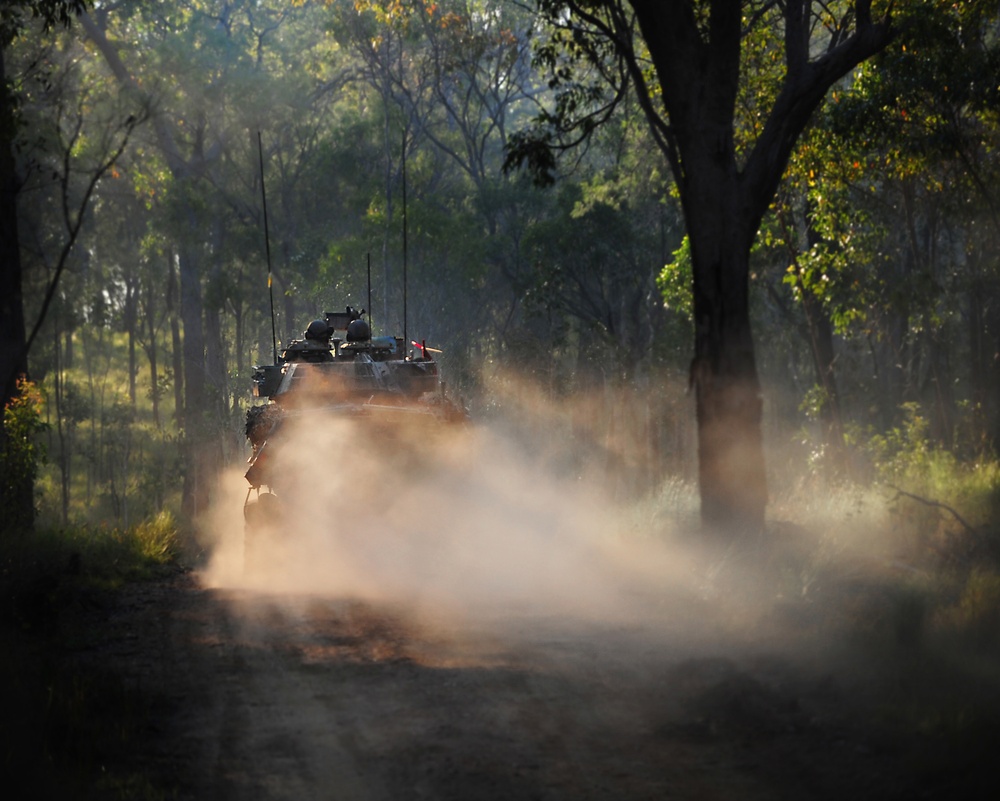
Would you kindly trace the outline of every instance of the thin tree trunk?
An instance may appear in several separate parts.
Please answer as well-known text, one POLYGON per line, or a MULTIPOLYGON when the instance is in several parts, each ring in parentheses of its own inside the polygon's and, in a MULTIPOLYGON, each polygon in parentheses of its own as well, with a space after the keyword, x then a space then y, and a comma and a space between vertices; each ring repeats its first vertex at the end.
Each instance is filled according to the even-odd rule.
POLYGON ((186 467, 182 490, 182 511, 188 519, 193 519, 207 506, 209 477, 205 462, 205 444, 208 433, 206 406, 205 345, 200 271, 199 266, 186 248, 182 248, 180 258, 180 287, 183 334, 182 352, 185 371, 184 414, 182 418, 186 467))
POLYGON ((69 495, 70 481, 71 456, 69 438, 64 426, 63 415, 63 399, 64 395, 63 374, 63 360, 60 353, 60 345, 61 333, 55 325, 54 345, 55 363, 53 373, 53 404, 55 413, 57 437, 59 445, 59 462, 61 497, 61 521, 63 526, 68 526, 69 495))
POLYGON ((820 410, 820 420, 822 424, 825 444, 835 451, 839 451, 843 444, 843 426, 838 388, 835 377, 835 354, 833 342, 833 327, 829 317, 822 305, 808 289, 803 289, 802 294, 803 306, 811 352, 818 382, 824 393, 824 398, 820 410))
POLYGON ((177 278, 175 266, 175 255, 171 253, 168 260, 168 281, 166 297, 166 311, 170 322, 171 332, 171 346, 175 409, 174 416, 175 424, 180 428, 184 415, 184 377, 183 360, 179 316, 177 308, 177 278))
POLYGON ((182 352, 185 376, 184 387, 184 413, 181 419, 185 431, 194 429, 200 415, 204 412, 205 390, 205 347, 200 266, 185 246, 180 252, 179 265, 180 293, 180 316, 183 329, 182 352))
POLYGON ((63 332, 64 342, 64 369, 72 369, 74 362, 74 356, 75 352, 74 343, 74 332, 73 328, 72 317, 68 315, 68 320, 70 328, 63 332))
POLYGON ((133 270, 126 280, 125 304, 123 314, 127 337, 128 349, 128 390, 131 407, 135 411, 137 399, 137 373, 136 342, 138 314, 137 310, 139 289, 137 276, 133 270))
POLYGON ((975 416, 975 437, 985 449, 994 450, 1000 443, 1000 336, 1000 300, 992 283, 982 278, 973 281, 969 294, 968 330, 972 366, 971 375, 973 408, 975 416))
POLYGON ((162 428, 159 406, 160 391, 158 377, 156 330, 155 315, 155 295, 152 281, 146 280, 146 296, 145 312, 149 341, 147 351, 150 373, 150 389, 153 420, 158 431, 162 428))
MULTIPOLYGON (((222 330, 222 302, 221 292, 210 290, 209 295, 210 300, 204 307, 206 357, 205 366, 208 396, 206 401, 214 420, 222 420, 227 407, 228 383, 228 374, 222 330)), ((216 223, 212 229, 213 248, 214 256, 209 278, 209 287, 217 287, 222 283, 220 254, 224 252, 225 245, 222 226, 216 223)))

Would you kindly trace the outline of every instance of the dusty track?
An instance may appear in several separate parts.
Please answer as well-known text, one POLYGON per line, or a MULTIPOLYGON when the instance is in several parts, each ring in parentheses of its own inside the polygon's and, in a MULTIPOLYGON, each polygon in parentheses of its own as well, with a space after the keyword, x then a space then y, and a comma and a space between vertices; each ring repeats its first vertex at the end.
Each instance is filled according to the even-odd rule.
POLYGON ((150 726, 136 761, 160 785, 190 799, 463 799, 865 799, 975 797, 983 787, 979 749, 891 725, 880 712, 879 695, 900 678, 833 666, 818 653, 793 659, 777 643, 749 637, 741 644, 709 626, 695 599, 674 599, 658 621, 622 625, 534 615, 530 609, 497 610, 494 619, 439 619, 397 608, 334 597, 271 595, 244 590, 206 590, 193 572, 131 589, 109 621, 114 635, 88 659, 118 671, 153 695, 150 726))

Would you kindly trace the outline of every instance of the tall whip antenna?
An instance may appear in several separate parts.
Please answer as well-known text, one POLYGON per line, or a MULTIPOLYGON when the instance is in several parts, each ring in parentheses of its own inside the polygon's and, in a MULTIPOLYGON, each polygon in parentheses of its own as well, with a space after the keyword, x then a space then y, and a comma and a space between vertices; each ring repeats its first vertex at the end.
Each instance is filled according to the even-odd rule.
POLYGON ((408 253, 407 244, 407 181, 406 158, 406 131, 404 127, 402 142, 402 193, 403 215, 403 344, 403 351, 404 359, 409 343, 407 332, 407 290, 408 286, 407 275, 407 259, 408 253))
POLYGON ((271 258, 265 186, 263 155, 261 133, 258 129, 258 146, 262 199, 267 265, 267 283, 269 292, 270 312, 272 336, 273 363, 278 364, 276 344, 276 337, 273 295, 271 258))

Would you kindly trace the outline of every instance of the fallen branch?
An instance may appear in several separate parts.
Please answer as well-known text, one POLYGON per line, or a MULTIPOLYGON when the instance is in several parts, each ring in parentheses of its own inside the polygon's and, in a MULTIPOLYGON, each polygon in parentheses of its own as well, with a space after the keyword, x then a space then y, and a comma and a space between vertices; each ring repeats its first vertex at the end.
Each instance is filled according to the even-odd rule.
POLYGON ((901 497, 905 497, 913 500, 930 507, 942 509, 950 513, 963 528, 977 540, 981 540, 981 535, 979 531, 965 520, 954 508, 942 502, 925 498, 921 496, 906 491, 892 484, 886 485, 898 493, 893 500, 897 500, 901 497))

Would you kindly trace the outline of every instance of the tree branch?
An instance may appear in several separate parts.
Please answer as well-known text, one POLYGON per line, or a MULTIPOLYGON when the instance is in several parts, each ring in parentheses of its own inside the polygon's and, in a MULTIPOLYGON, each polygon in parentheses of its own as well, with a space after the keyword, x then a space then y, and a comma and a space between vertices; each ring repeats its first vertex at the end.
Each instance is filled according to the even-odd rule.
POLYGON ((977 529, 970 524, 952 507, 942 502, 925 498, 921 496, 905 491, 894 485, 888 484, 887 486, 896 491, 896 495, 893 500, 903 497, 911 499, 929 507, 942 509, 950 513, 954 518, 969 534, 973 535, 976 539, 980 539, 980 534, 977 529))
POLYGON ((64 153, 65 172, 61 177, 63 210, 68 237, 60 252, 53 277, 46 290, 38 316, 24 347, 24 353, 27 355, 45 320, 60 279, 68 263, 70 254, 78 238, 91 197, 101 179, 123 154, 134 129, 142 120, 131 114, 123 124, 124 133, 116 148, 105 160, 101 162, 92 174, 74 215, 69 208, 68 197, 68 187, 70 178, 69 155, 71 144, 79 134, 82 120, 78 119, 71 143, 66 146, 64 153))

